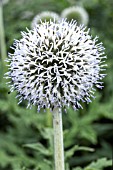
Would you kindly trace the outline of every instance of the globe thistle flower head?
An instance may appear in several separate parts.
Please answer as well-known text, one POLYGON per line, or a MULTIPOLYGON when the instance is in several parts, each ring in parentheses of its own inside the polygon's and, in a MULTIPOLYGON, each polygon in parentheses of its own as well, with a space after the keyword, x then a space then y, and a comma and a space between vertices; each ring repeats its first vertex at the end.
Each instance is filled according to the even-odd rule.
POLYGON ((78 24, 82 24, 87 25, 89 20, 89 17, 87 12, 83 7, 77 6, 74 6, 67 8, 62 11, 61 16, 63 18, 67 18, 68 21, 71 21, 72 19, 76 20, 78 24))
POLYGON ((82 107, 80 101, 89 103, 94 95, 94 87, 103 88, 101 80, 106 75, 101 72, 105 70, 104 58, 107 58, 104 55, 104 48, 101 43, 98 43, 98 36, 93 39, 88 30, 83 26, 77 26, 77 23, 74 21, 68 22, 65 20, 63 20, 58 23, 50 21, 51 22, 43 22, 32 30, 27 30, 27 32, 22 32, 22 38, 19 40, 15 40, 13 50, 14 48, 14 54, 9 54, 8 63, 9 61, 9 70, 6 74, 6 78, 11 78, 11 83, 10 85, 11 91, 17 90, 19 99, 19 103, 24 100, 28 100, 28 107, 33 105, 37 105, 39 112, 41 108, 48 108, 52 109, 57 107, 60 111, 63 108, 69 107, 71 105, 75 110, 82 107))
POLYGON ((46 22, 51 20, 52 21, 56 21, 56 22, 60 20, 60 16, 56 13, 51 11, 46 11, 42 12, 35 16, 31 24, 31 25, 32 30, 37 24, 41 24, 41 22, 45 22, 46 20, 46 22))

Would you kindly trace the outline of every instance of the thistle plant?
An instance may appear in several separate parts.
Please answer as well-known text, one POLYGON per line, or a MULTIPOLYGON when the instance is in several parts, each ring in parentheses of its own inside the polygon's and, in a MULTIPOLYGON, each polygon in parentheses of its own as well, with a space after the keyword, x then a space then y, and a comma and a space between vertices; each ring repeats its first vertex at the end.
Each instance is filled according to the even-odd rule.
POLYGON ((31 28, 33 29, 37 24, 41 24, 41 22, 45 22, 46 20, 46 22, 50 20, 53 21, 55 20, 56 22, 60 20, 60 16, 56 13, 51 11, 44 11, 36 15, 33 19, 31 23, 31 28))
POLYGON ((102 81, 105 75, 103 72, 105 69, 106 64, 104 64, 106 56, 104 54, 104 48, 102 43, 98 43, 98 37, 93 38, 90 34, 88 29, 82 25, 78 26, 77 25, 76 21, 67 22, 64 18, 61 22, 61 19, 58 24, 55 21, 43 22, 35 27, 32 31, 27 29, 27 32, 22 32, 22 38, 19 40, 15 40, 13 47, 14 53, 9 55, 7 61, 9 64, 9 70, 6 74, 6 78, 10 78, 11 80, 9 84, 12 93, 15 89, 18 93, 17 97, 19 97, 19 103, 24 100, 28 100, 28 107, 32 107, 32 105, 36 105, 39 113, 41 108, 49 108, 53 114, 54 139, 55 157, 55 170, 64 170, 64 150, 63 143, 62 120, 62 108, 66 109, 67 107, 72 106, 74 110, 82 108, 81 102, 91 102, 91 98, 94 98, 95 87, 99 88, 103 88, 102 81))
POLYGON ((63 10, 61 14, 62 19, 63 18, 67 18, 68 21, 71 21, 72 19, 76 20, 78 24, 82 24, 87 25, 89 20, 89 16, 87 12, 83 7, 79 6, 71 6, 73 7, 69 7, 63 10))

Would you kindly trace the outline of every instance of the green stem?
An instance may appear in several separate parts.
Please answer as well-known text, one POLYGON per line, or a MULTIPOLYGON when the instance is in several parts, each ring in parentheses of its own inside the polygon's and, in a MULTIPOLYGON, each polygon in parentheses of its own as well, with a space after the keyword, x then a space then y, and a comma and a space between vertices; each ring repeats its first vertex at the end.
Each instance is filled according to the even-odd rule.
POLYGON ((62 113, 60 113, 58 109, 59 108, 53 110, 53 119, 54 135, 54 152, 55 166, 55 170, 64 170, 64 151, 63 140, 63 136, 62 121, 62 113))
POLYGON ((1 57, 0 57, 2 62, 3 70, 4 68, 4 61, 6 58, 7 54, 6 49, 5 36, 4 30, 3 17, 3 6, 1 0, 0 2, 0 47, 1 57))

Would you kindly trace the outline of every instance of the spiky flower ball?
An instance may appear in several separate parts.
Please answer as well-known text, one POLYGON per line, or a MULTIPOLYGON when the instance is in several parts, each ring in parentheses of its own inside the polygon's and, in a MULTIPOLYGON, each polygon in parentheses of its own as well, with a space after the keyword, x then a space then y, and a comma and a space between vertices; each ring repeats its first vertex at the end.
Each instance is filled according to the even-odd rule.
POLYGON ((33 29, 37 24, 41 24, 41 22, 45 22, 46 20, 46 22, 52 20, 50 21, 54 21, 55 19, 56 22, 60 20, 60 16, 56 13, 51 11, 44 11, 38 14, 34 17, 32 22, 31 23, 31 28, 33 29))
POLYGON ((82 24, 87 25, 89 20, 89 16, 87 12, 83 7, 79 6, 74 6, 67 8, 62 11, 61 16, 63 18, 67 18, 68 21, 71 21, 72 19, 76 20, 78 24, 82 24))
POLYGON ((8 62, 10 63, 9 66, 8 78, 11 78, 11 93, 13 90, 17 90, 19 99, 19 103, 26 99, 28 100, 28 106, 37 105, 38 107, 38 111, 42 108, 48 108, 52 109, 57 107, 60 109, 64 107, 72 105, 75 110, 81 107, 81 102, 91 102, 90 97, 93 97, 94 91, 95 91, 94 86, 98 88, 102 88, 101 81, 105 74, 102 74, 105 65, 103 64, 105 56, 104 55, 104 48, 101 43, 97 43, 98 39, 96 36, 94 40, 87 29, 82 26, 77 26, 77 23, 74 21, 68 22, 65 20, 63 20, 58 23, 54 22, 44 22, 36 27, 32 30, 27 30, 27 32, 22 32, 22 38, 19 40, 15 40, 14 45, 14 54, 9 54, 8 62))

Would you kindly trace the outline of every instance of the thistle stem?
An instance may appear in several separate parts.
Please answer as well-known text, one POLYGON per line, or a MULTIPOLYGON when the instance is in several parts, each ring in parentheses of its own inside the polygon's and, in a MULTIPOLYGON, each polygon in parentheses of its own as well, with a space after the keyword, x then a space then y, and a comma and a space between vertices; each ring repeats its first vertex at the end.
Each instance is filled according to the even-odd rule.
POLYGON ((53 110, 53 120, 54 136, 54 152, 55 166, 55 170, 64 170, 64 152, 63 139, 63 135, 62 120, 62 113, 59 112, 58 108, 57 108, 53 110))

